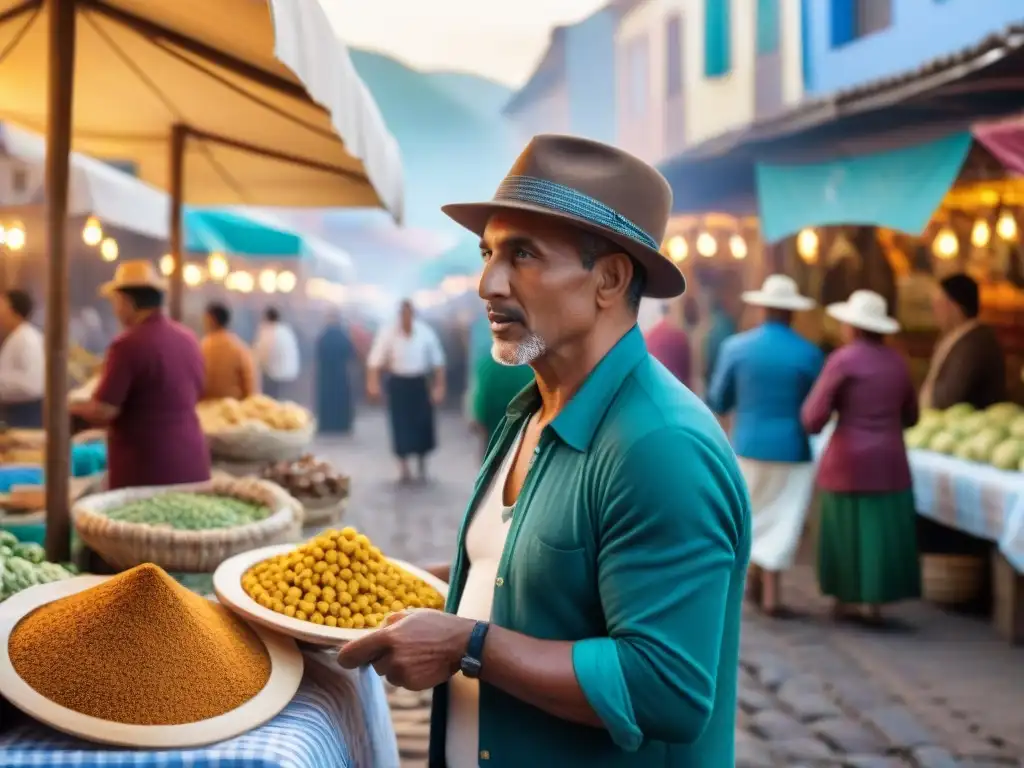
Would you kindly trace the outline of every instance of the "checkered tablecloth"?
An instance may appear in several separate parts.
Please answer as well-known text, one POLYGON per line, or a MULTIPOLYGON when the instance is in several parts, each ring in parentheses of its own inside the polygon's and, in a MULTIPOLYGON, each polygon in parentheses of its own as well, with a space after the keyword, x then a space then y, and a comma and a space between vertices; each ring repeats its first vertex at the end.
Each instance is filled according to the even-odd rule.
MULTIPOLYGON (((987 465, 983 465, 928 451, 910 450, 908 454, 916 506, 918 513, 944 525, 977 537, 997 543, 1004 556, 1018 572, 1024 573, 1024 473, 999 470, 987 465)), ((831 425, 821 435, 812 438, 811 445, 816 460, 821 457, 832 431, 831 425)))
POLYGON ((372 669, 349 674, 332 665, 324 654, 307 655, 306 674, 297 695, 282 713, 265 725, 240 736, 205 748, 156 751, 117 749, 91 744, 59 733, 34 721, 26 721, 0 733, 0 768, 214 768, 399 768, 398 750, 383 685, 372 669))
POLYGON ((909 455, 914 487, 915 503, 920 514, 952 528, 997 543, 1002 553, 1017 571, 1024 572, 1024 473, 998 470, 992 467, 926 451, 910 451, 909 455))

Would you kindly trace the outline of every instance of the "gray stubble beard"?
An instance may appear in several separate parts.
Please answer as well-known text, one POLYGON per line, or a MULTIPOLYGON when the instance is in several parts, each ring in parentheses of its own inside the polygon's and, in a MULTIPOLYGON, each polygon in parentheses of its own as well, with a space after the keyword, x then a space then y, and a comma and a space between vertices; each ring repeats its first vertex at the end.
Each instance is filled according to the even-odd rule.
POLYGON ((546 344, 542 337, 532 332, 525 339, 515 342, 493 340, 491 352, 493 360, 502 365, 509 366, 529 365, 544 355, 547 350, 546 344))

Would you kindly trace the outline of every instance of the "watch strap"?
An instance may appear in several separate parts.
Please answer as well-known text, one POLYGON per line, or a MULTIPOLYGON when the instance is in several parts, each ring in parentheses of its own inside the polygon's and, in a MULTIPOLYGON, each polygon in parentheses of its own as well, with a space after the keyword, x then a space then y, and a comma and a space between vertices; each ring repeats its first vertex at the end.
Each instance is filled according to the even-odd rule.
POLYGON ((474 679, 478 677, 482 668, 482 659, 484 644, 489 627, 489 622, 477 621, 473 628, 467 646, 466 652, 462 659, 460 666, 461 670, 465 676, 474 679))

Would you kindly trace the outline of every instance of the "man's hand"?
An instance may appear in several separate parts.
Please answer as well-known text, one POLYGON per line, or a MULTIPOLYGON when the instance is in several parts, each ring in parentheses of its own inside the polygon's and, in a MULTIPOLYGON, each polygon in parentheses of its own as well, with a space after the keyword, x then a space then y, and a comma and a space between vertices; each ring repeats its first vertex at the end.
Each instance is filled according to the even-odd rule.
POLYGON ((439 406, 444 403, 446 395, 446 390, 444 382, 436 382, 431 389, 431 401, 435 406, 439 406))
POLYGON ((338 663, 349 670, 370 664, 393 685, 416 691, 428 690, 444 683, 459 671, 461 659, 465 654, 475 622, 436 610, 419 609, 391 615, 385 627, 372 633, 361 639, 349 642, 338 653, 338 663))

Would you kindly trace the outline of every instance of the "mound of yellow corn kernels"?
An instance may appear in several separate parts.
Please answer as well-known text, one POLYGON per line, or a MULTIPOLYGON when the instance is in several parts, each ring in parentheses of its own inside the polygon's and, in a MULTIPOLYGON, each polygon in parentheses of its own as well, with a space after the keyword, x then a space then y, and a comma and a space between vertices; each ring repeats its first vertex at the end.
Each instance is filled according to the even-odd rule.
POLYGON ((258 563, 243 575, 242 585, 247 594, 262 606, 287 616, 321 625, 344 628, 374 628, 382 625, 385 615, 409 608, 443 608, 444 600, 440 593, 421 579, 403 570, 387 560, 365 535, 348 526, 342 530, 326 531, 294 550, 258 563))

